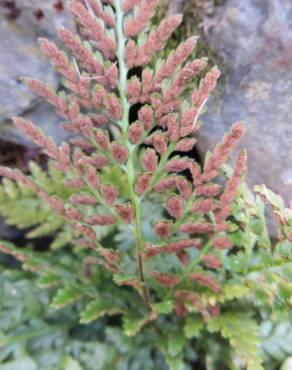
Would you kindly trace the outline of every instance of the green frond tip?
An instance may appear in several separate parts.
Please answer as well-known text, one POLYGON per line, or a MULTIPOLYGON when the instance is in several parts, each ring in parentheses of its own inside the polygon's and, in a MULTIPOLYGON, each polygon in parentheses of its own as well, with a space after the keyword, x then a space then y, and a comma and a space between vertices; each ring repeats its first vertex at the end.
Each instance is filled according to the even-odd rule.
POLYGON ((123 316, 123 330, 125 335, 128 336, 133 336, 139 333, 140 331, 149 320, 149 316, 143 317, 139 316, 130 313, 123 316))
POLYGON ((172 311, 174 307, 174 302, 170 300, 168 300, 160 303, 152 304, 152 306, 153 310, 159 314, 170 314, 172 311))
POLYGON ((51 287, 56 286, 60 283, 60 281, 59 277, 54 274, 50 273, 47 273, 40 277, 37 281, 37 285, 41 288, 47 288, 51 287))
POLYGON ((244 283, 240 284, 239 283, 237 284, 229 284, 224 286, 224 293, 223 295, 224 297, 222 301, 227 300, 239 299, 246 296, 250 293, 250 290, 248 286, 244 285, 244 283))
POLYGON ((187 315, 186 321, 184 326, 184 330, 185 336, 189 339, 199 336, 199 335, 201 331, 204 327, 204 322, 201 316, 197 315, 189 315, 188 317, 187 315))
POLYGON ((257 185, 254 187, 254 191, 264 197, 268 202, 274 209, 274 210, 279 212, 283 212, 284 208, 284 203, 282 198, 269 189, 264 185, 257 185))
POLYGON ((211 332, 221 332, 222 336, 229 339, 231 345, 246 364, 248 370, 265 370, 262 366, 262 360, 259 354, 259 347, 260 343, 259 330, 257 323, 246 314, 242 313, 228 312, 230 313, 223 313, 222 315, 211 318, 208 323, 208 330, 211 332))
POLYGON ((169 355, 173 357, 176 357, 181 354, 186 346, 187 342, 187 340, 182 330, 171 331, 168 337, 167 350, 169 355))
POLYGON ((184 363, 184 362, 181 356, 175 357, 169 356, 171 355, 166 355, 165 358, 165 360, 168 366, 169 366, 169 370, 183 370, 185 368, 184 363))
POLYGON ((104 316, 110 316, 123 313, 123 311, 121 308, 114 305, 113 302, 107 301, 100 299, 102 300, 96 300, 92 301, 86 305, 85 309, 81 312, 80 317, 80 323, 85 324, 87 324, 104 316))
POLYGON ((79 290, 77 287, 71 286, 69 286, 58 290, 52 301, 52 307, 56 308, 60 308, 65 306, 79 299, 80 295, 79 290))

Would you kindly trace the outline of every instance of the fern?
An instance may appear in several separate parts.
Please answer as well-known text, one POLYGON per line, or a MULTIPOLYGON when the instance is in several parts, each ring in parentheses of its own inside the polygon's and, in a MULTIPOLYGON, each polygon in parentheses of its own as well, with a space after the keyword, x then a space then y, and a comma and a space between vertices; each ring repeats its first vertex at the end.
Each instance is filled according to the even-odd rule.
MULTIPOLYGON (((62 217, 54 212, 52 208, 40 200, 35 193, 20 183, 17 184, 7 179, 3 181, 0 190, 0 211, 8 224, 23 229, 29 229, 25 235, 29 238, 34 238, 49 235, 54 235, 57 239, 61 230, 66 227, 66 223, 62 217)), ((64 199, 68 199, 70 195, 69 190, 62 185, 64 178, 61 172, 56 170, 50 164, 47 173, 36 164, 31 161, 30 166, 31 177, 45 189, 50 194, 57 194, 64 199)), ((75 237, 72 234, 71 240, 75 237)))
POLYGON ((223 336, 229 339, 231 344, 240 356, 245 361, 248 370, 262 370, 264 369, 261 364, 262 361, 259 355, 259 346, 260 342, 259 329, 255 321, 248 317, 246 313, 234 313, 225 313, 217 317, 211 318, 208 324, 208 329, 212 332, 221 332, 223 336))
MULTIPOLYGON (((3 179, 0 189, 0 212, 8 225, 16 226, 17 228, 26 230, 26 238, 31 239, 47 236, 53 237, 50 245, 51 249, 56 250, 71 245, 73 240, 76 240, 80 234, 75 230, 69 227, 66 219, 57 213, 52 206, 44 202, 30 189, 21 183, 16 183, 8 179, 3 179)), ((49 160, 47 171, 41 168, 35 163, 31 161, 29 165, 30 177, 49 194, 56 195, 66 202, 72 195, 82 193, 82 189, 69 188, 64 185, 65 179, 64 173, 60 172, 49 160)), ((119 184, 121 188, 125 185, 119 170, 112 169, 108 169, 102 173, 105 182, 119 184)), ((110 228, 95 228, 99 239, 104 238, 110 232, 110 228)))
MULTIPOLYGON (((196 46, 196 38, 191 37, 183 42, 170 55, 154 63, 155 56, 164 50, 167 41, 183 20, 180 15, 168 16, 155 28, 149 27, 158 0, 88 1, 71 0, 69 7, 79 26, 80 35, 76 36, 69 30, 61 29, 59 33, 65 52, 46 39, 40 39, 41 49, 52 62, 62 77, 62 87, 56 92, 38 80, 24 79, 25 83, 38 95, 46 99, 64 120, 64 127, 73 135, 72 139, 58 146, 31 122, 18 117, 13 119, 18 128, 39 145, 50 158, 47 172, 31 163, 29 176, 15 169, 0 167, 0 173, 4 178, 0 193, 0 210, 10 224, 26 229, 28 239, 50 234, 53 238, 49 251, 37 253, 30 246, 19 248, 5 241, 0 243, 0 250, 22 262, 23 269, 33 272, 39 286, 55 289, 49 304, 55 308, 75 307, 82 323, 93 325, 95 320, 111 317, 121 326, 125 337, 142 337, 140 344, 162 353, 171 369, 183 369, 195 351, 191 342, 199 343, 206 335, 214 341, 219 354, 223 337, 229 339, 230 347, 222 346, 228 355, 219 362, 211 358, 210 363, 235 367, 239 356, 250 370, 263 369, 258 349, 260 342, 257 323, 252 317, 260 318, 263 312, 270 316, 283 316, 291 306, 292 276, 291 271, 291 210, 285 207, 280 198, 264 187, 257 187, 255 196, 244 182, 247 155, 245 150, 239 151, 233 169, 227 163, 245 131, 243 123, 237 121, 212 152, 207 153, 201 165, 186 155, 196 144, 195 136, 201 124, 199 119, 221 73, 216 67, 210 69, 205 59, 190 59, 196 46), (274 242, 270 239, 265 219, 265 207, 262 199, 272 206, 280 227, 279 239, 274 242), (186 101, 186 92, 192 92, 190 101, 186 101), (249 309, 243 314, 242 307, 249 309)), ((207 343, 201 353, 208 367, 209 356, 207 343)), ((66 366, 77 366, 73 359, 64 359, 66 366)))
POLYGON ((292 355, 291 345, 292 337, 292 324, 288 321, 274 324, 270 321, 267 321, 262 324, 262 334, 261 349, 262 357, 266 365, 267 370, 272 369, 279 368, 283 364, 285 360, 292 355))

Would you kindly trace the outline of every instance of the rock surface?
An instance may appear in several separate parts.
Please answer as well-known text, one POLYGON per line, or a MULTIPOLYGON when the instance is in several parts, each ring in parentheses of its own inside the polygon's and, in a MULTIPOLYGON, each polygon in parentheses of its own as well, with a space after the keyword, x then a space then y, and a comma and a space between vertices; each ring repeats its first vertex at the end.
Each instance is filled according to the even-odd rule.
POLYGON ((215 95, 208 105, 208 111, 202 118, 204 125, 200 131, 199 150, 203 152, 214 147, 234 121, 245 121, 247 128, 247 135, 241 146, 247 147, 249 160, 248 180, 250 184, 257 184, 264 183, 273 190, 281 194, 288 201, 292 199, 292 4, 291 0, 226 0, 223 6, 216 8, 215 25, 207 36, 208 43, 224 58, 227 67, 223 74, 220 94, 220 83, 218 96, 215 95))
POLYGON ((18 80, 24 76, 38 78, 54 87, 58 87, 58 78, 49 62, 43 57, 39 49, 37 37, 48 37, 52 40, 56 35, 56 28, 65 23, 69 23, 68 18, 68 14, 57 12, 52 5, 57 2, 49 1, 43 2, 27 0, 11 2, 14 4, 9 7, 0 4, 0 100, 0 138, 4 138, 9 141, 14 141, 24 144, 28 144, 27 140, 17 132, 10 119, 12 116, 19 115, 29 116, 33 121, 45 131, 56 137, 57 141, 61 140, 58 134, 64 135, 59 128, 59 123, 47 105, 44 103, 39 107, 40 101, 18 80), (36 12, 41 12, 42 18, 38 20, 36 12), (14 13, 11 10, 18 9, 14 13), (39 115, 41 110, 43 116, 39 115))

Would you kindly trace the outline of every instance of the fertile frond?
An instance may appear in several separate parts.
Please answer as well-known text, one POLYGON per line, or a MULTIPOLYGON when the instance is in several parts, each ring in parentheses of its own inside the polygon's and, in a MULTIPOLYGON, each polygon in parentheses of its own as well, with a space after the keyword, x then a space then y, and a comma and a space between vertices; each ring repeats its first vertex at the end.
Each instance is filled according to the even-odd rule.
POLYGON ((157 335, 155 344, 164 354, 167 362, 176 370, 182 367, 186 339, 198 336, 204 329, 222 333, 241 356, 250 370, 263 369, 257 351, 259 342, 257 325, 250 317, 235 311, 247 303, 260 309, 265 303, 273 313, 291 306, 291 210, 285 208, 278 196, 261 186, 255 189, 272 207, 281 226, 281 241, 273 247, 267 232, 263 202, 249 191, 244 181, 246 169, 246 152, 239 151, 233 170, 228 164, 245 132, 244 123, 236 122, 211 153, 207 153, 203 163, 197 163, 193 157, 200 116, 220 76, 218 68, 209 68, 207 60, 192 58, 197 38, 189 38, 163 60, 157 60, 172 34, 182 22, 182 15, 172 15, 162 20, 157 27, 150 27, 150 21, 158 0, 72 0, 69 7, 79 27, 79 36, 64 28, 58 32, 65 51, 60 50, 53 42, 42 38, 39 45, 63 78, 59 92, 34 79, 23 80, 35 93, 48 101, 64 120, 63 125, 72 137, 59 146, 31 122, 18 117, 14 119, 15 124, 49 156, 48 174, 33 164, 28 175, 16 169, 0 167, 0 175, 5 178, 0 189, 0 210, 10 224, 29 229, 27 234, 30 238, 53 234, 52 250, 71 245, 67 258, 59 259, 58 251, 48 252, 49 258, 2 242, 0 249, 23 262, 24 267, 41 275, 41 284, 58 286, 52 305, 58 308, 74 303, 81 312, 81 322, 86 323, 107 315, 123 315, 124 334, 131 336, 154 328, 157 335), (175 336, 165 332, 164 315, 171 315, 175 336), (226 304, 232 304, 233 311, 226 311, 226 304))

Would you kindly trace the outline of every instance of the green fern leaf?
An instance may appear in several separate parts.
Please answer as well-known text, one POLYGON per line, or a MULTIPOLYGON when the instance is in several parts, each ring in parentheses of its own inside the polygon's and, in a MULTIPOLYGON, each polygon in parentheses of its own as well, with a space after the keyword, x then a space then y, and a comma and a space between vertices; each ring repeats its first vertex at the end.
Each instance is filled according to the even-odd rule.
POLYGON ((254 191, 258 193, 264 197, 271 205, 274 209, 276 211, 280 213, 280 214, 283 212, 284 208, 284 203, 282 198, 269 189, 264 185, 258 185, 254 187, 254 191))
POLYGON ((50 246, 52 250, 57 250, 62 248, 71 243, 77 236, 77 232, 71 228, 66 228, 65 226, 65 228, 58 232, 55 237, 53 241, 50 246))
POLYGON ((43 223, 40 223, 38 226, 28 233, 25 235, 29 238, 35 238, 44 236, 52 234, 58 230, 58 229, 64 225, 64 221, 62 217, 60 217, 57 215, 52 215, 52 217, 51 217, 43 223))
POLYGON ((169 355, 166 355, 165 358, 165 360, 168 366, 169 366, 169 370, 184 370, 185 368, 183 359, 179 356, 177 357, 173 357, 169 355))
POLYGON ((56 294, 53 298, 51 305, 55 308, 60 308, 65 306, 79 299, 80 295, 79 290, 77 287, 71 286, 69 286, 58 290, 56 294))
POLYGON ((55 286, 59 284, 60 282, 60 281, 59 277, 53 274, 47 273, 49 274, 45 274, 38 279, 37 281, 37 285, 42 288, 46 288, 55 286))
POLYGON ((245 296, 249 293, 249 289, 246 285, 236 284, 230 284, 224 286, 224 300, 232 300, 237 298, 237 299, 241 298, 245 296))
POLYGON ((132 336, 136 335, 149 320, 149 317, 143 317, 130 314, 128 314, 123 316, 123 330, 125 335, 128 336, 132 336))
POLYGON ((259 329, 255 321, 243 313, 228 312, 230 313, 223 313, 222 315, 211 318, 208 323, 208 330, 212 332, 221 332, 222 336, 229 339, 231 345, 236 351, 239 356, 245 361, 248 370, 264 370, 261 364, 262 360, 259 355, 259 348, 260 342, 259 333, 259 329))
POLYGON ((113 302, 102 300, 98 301, 93 301, 88 304, 87 305, 80 315, 80 322, 84 324, 87 324, 91 322, 104 316, 109 315, 109 316, 122 313, 124 311, 119 307, 114 307, 113 302))
POLYGON ((204 326, 204 323, 202 318, 198 315, 189 315, 186 319, 185 325, 184 328, 184 332, 187 338, 190 339, 199 335, 204 326))
POLYGON ((174 307, 174 302, 169 300, 165 301, 160 303, 154 304, 152 306, 154 310, 155 311, 159 314, 167 314, 171 313, 174 307))
POLYGON ((285 358, 292 355, 292 350, 291 346, 292 340, 292 326, 290 322, 287 321, 274 325, 270 322, 265 322, 262 326, 262 330, 263 334, 261 346, 262 357, 263 357, 265 363, 270 364, 275 364, 273 365, 278 368, 285 358))
POLYGON ((186 345, 186 338, 183 332, 184 331, 176 330, 175 332, 171 332, 168 338, 168 353, 173 357, 175 357, 181 353, 186 345))

